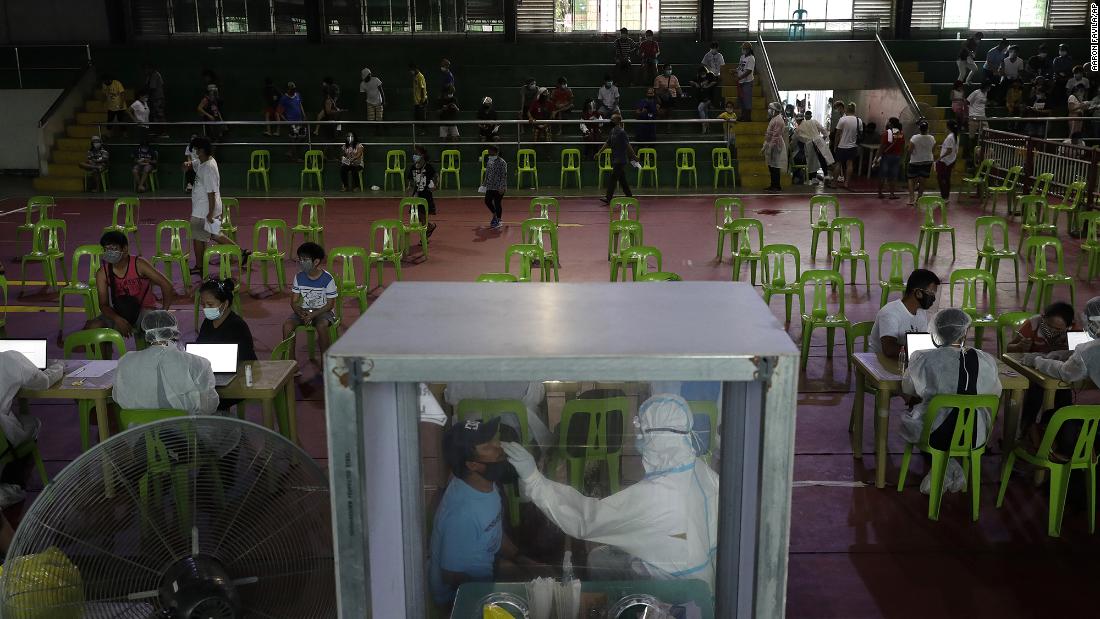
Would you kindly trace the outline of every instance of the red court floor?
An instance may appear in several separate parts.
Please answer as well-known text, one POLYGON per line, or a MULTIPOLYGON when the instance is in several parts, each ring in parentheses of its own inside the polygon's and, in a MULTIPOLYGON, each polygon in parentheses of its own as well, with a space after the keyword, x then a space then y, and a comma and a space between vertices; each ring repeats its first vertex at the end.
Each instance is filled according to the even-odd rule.
MULTIPOLYGON (((824 357, 824 335, 815 338, 810 365, 800 384, 790 548, 788 615, 794 617, 871 617, 1092 615, 1095 604, 1087 595, 1096 578, 1095 560, 1100 544, 1088 532, 1084 512, 1068 510, 1061 540, 1046 537, 1046 489, 1033 489, 1023 475, 1013 480, 1004 509, 994 508, 1001 453, 993 447, 984 462, 980 521, 971 523, 966 495, 947 495, 939 523, 926 520, 926 497, 917 492, 923 465, 915 463, 906 492, 875 489, 872 431, 865 432, 863 462, 852 458, 847 425, 852 399, 841 347, 832 360, 824 357)), ((520 240, 519 222, 527 217, 527 198, 505 198, 505 228, 500 234, 486 230, 489 214, 479 199, 441 199, 428 261, 416 256, 404 265, 405 279, 470 281, 483 272, 503 270, 505 247, 520 240)), ((646 243, 663 251, 663 269, 693 280, 730 280, 731 265, 715 263, 716 239, 712 198, 663 196, 641 199, 646 243)), ((866 225, 866 245, 872 257, 872 288, 846 286, 847 315, 854 321, 872 320, 879 306, 874 261, 880 243, 893 240, 915 242, 920 220, 904 200, 882 202, 872 195, 842 194, 842 215, 862 218, 866 225)), ((560 247, 562 281, 607 281, 607 212, 595 198, 562 200, 560 247)), ((821 247, 816 264, 809 258, 808 195, 744 196, 747 214, 764 222, 766 243, 791 243, 801 248, 803 269, 826 266, 821 247)), ((368 245, 368 222, 397 216, 396 199, 329 199, 325 225, 325 245, 368 245)), ((80 451, 74 405, 52 402, 31 407, 45 422, 39 446, 52 474, 80 451)), ((242 308, 262 357, 280 338, 280 324, 288 314, 289 294, 261 288, 256 277, 242 308)), ((15 240, 15 226, 23 220, 22 212, 0 216, 0 253, 12 283, 10 304, 56 308, 56 296, 35 283, 21 286, 17 258, 25 251, 26 236, 15 240)), ((322 385, 315 365, 305 364, 298 391, 298 416, 301 440, 307 451, 324 464, 326 455, 322 385)), ((61 199, 57 216, 68 221, 68 248, 97 241, 102 227, 110 223, 110 199, 61 199)), ((951 270, 975 266, 974 219, 979 213, 972 200, 952 204, 951 221, 957 228, 957 258, 952 262, 948 238, 942 239, 939 256, 927 265, 945 279, 951 270)), ((245 247, 251 247, 251 226, 262 217, 294 221, 296 199, 245 198, 237 222, 245 247)), ((141 246, 147 256, 153 252, 155 224, 164 219, 189 217, 190 201, 184 198, 146 199, 141 202, 141 246)), ((8 335, 57 338, 57 313, 17 311, 8 313, 8 335)), ((1009 266, 1004 266, 998 287, 997 311, 1021 309, 1009 266)), ((176 307, 185 338, 194 336, 190 300, 176 307)), ((1076 270, 1080 243, 1063 235, 1067 269, 1076 270)), ((889 480, 896 482, 902 443, 892 435, 889 480)), ((1078 308, 1100 288, 1082 280, 1075 291, 1078 308)), ((81 327, 83 313, 67 313, 66 333, 81 327)), ((17 199, 0 200, 0 213, 20 207, 17 199)), ((782 300, 773 298, 772 311, 782 321, 782 300)), ((31 266, 27 279, 40 283, 41 269, 31 266)), ((738 329, 736 315, 715 328, 738 329)), ((866 405, 865 428, 872 428, 872 404, 866 405)), ((344 319, 353 319, 358 311, 348 302, 344 319)), ((797 316, 789 329, 794 338, 800 334, 797 316)), ((1096 401, 1095 392, 1080 394, 1083 402, 1096 401)), ((949 304, 945 288, 939 304, 949 304)), ((38 480, 29 481, 32 498, 38 480)))

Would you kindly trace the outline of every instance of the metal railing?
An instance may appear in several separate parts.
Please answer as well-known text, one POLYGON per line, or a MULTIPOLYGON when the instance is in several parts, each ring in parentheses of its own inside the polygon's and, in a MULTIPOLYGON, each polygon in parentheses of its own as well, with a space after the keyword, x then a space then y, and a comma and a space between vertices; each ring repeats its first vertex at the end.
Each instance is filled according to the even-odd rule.
POLYGON ((912 112, 915 119, 919 119, 922 115, 919 105, 894 59, 878 33, 876 31, 875 39, 885 60, 890 73, 901 91, 912 112))
POLYGON ((1021 134, 984 128, 981 133, 979 142, 980 152, 976 152, 975 162, 986 159, 993 159, 994 165, 991 176, 1002 180, 1009 169, 1018 166, 1022 169, 1020 180, 1024 194, 1029 191, 1037 176, 1046 173, 1053 175, 1049 193, 1064 198, 1069 184, 1079 181, 1086 181, 1085 209, 1091 209, 1098 199, 1098 178, 1100 170, 1100 150, 1021 134))
POLYGON ((39 173, 43 175, 47 174, 50 154, 58 136, 63 134, 66 125, 71 117, 79 110, 83 108, 86 98, 96 85, 96 72, 93 67, 89 65, 84 68, 65 89, 61 92, 38 122, 38 165, 39 173))
POLYGON ((854 37, 859 33, 872 33, 876 34, 883 29, 880 18, 830 19, 793 19, 759 20, 757 31, 759 36, 781 34, 789 40, 799 40, 804 39, 809 35, 815 35, 815 38, 821 38, 821 35, 832 36, 846 32, 854 37))
MULTIPOLYGON (((985 117, 977 119, 971 119, 971 122, 977 121, 981 123, 981 128, 1002 130, 1015 129, 1009 133, 1016 133, 1039 139, 1056 139, 1050 137, 1051 125, 1068 125, 1074 122, 1078 122, 1091 126, 1095 129, 1100 129, 1094 125, 1100 122, 1100 117, 1091 116, 1077 117, 1062 116, 1055 117, 1031 116, 1029 117, 985 117), (1041 124, 1041 130, 1033 133, 1030 129, 1036 129, 1041 124), (1018 131, 1021 125, 1028 131, 1018 131)), ((1069 132, 1067 127, 1066 135, 1060 137, 1068 137, 1069 132)))
POLYGON ((36 45, 2 46, 0 50, 10 51, 12 55, 12 67, 3 67, 3 70, 16 71, 18 87, 23 89, 24 83, 24 72, 39 71, 80 70, 91 64, 92 60, 90 44, 81 45, 36 45), (62 49, 70 48, 74 51, 83 50, 82 61, 72 63, 76 66, 40 66, 28 65, 28 51, 39 49, 62 49))
POLYGON ((762 34, 757 36, 757 49, 760 53, 758 60, 763 61, 757 63, 756 69, 758 73, 764 75, 766 79, 761 82, 766 81, 765 88, 768 88, 768 94, 774 102, 782 102, 775 76, 766 48, 762 34))

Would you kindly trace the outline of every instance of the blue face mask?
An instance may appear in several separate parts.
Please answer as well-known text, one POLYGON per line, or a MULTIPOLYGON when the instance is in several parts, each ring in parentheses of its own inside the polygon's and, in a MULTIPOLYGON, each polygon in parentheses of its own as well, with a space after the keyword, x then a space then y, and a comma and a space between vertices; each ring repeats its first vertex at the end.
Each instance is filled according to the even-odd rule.
POLYGON ((208 320, 214 321, 219 319, 222 314, 222 310, 217 307, 205 307, 203 309, 204 317, 208 320))
POLYGON ((421 156, 418 154, 414 154, 412 157, 412 159, 414 163, 418 163, 421 159, 421 156))

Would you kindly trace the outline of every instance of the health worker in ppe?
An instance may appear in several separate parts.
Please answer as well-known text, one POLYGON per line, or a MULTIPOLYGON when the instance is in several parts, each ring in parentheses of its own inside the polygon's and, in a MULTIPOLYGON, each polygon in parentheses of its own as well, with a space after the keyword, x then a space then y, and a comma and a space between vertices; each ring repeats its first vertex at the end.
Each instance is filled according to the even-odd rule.
MULTIPOLYGON (((960 309, 950 308, 935 313, 929 325, 935 348, 912 352, 908 366, 902 377, 902 389, 913 409, 902 418, 901 435, 908 443, 917 443, 921 437, 927 405, 936 395, 947 394, 986 395, 999 395, 1002 390, 997 362, 994 357, 981 350, 964 346, 964 340, 971 323, 971 317, 960 309)), ((958 415, 958 409, 942 409, 933 413, 935 417, 932 423, 929 444, 936 449, 947 449, 951 441, 958 415)), ((961 465, 954 459, 950 459, 945 480, 947 489, 956 492, 965 488, 965 479, 961 465)), ((975 447, 984 444, 990 431, 991 410, 979 410, 975 431, 975 447)), ((926 476, 921 485, 921 491, 927 494, 930 486, 930 477, 926 476)))
POLYGON ((586 497, 572 487, 549 480, 538 470, 532 455, 519 444, 506 442, 503 446, 521 481, 523 493, 568 536, 606 545, 589 552, 588 566, 595 576, 611 579, 639 578, 660 579, 700 579, 714 586, 714 561, 717 537, 718 476, 697 457, 692 432, 692 414, 686 401, 678 395, 661 394, 650 397, 640 408, 635 423, 638 432, 636 442, 646 474, 641 481, 603 499, 586 497))
POLYGON ((141 324, 149 347, 144 350, 127 353, 121 357, 116 373, 112 396, 122 409, 171 409, 182 410, 192 415, 213 414, 218 409, 219 397, 215 390, 215 382, 209 361, 181 350, 179 343, 180 333, 175 316, 167 311, 158 310, 147 313, 141 324))
MULTIPOLYGON (((1078 345, 1074 350, 1056 351, 1045 354, 1027 353, 1022 356, 1021 363, 1065 382, 1076 382, 1088 378, 1100 386, 1100 326, 1100 296, 1089 299, 1082 314, 1082 324, 1092 340, 1078 345)), ((1059 433, 1057 444, 1059 452, 1064 455, 1071 451, 1077 435, 1078 424, 1066 424, 1059 433)), ((1041 423, 1046 423, 1055 411, 1045 411, 1041 423)), ((1042 432, 1035 432, 1036 437, 1042 432)))

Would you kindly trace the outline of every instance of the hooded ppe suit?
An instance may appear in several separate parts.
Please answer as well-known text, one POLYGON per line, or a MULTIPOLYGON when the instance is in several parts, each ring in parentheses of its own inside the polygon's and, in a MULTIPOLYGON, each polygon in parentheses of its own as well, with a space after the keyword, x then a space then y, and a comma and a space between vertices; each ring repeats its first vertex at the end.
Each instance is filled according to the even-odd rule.
POLYGON ((504 443, 505 450, 521 478, 524 492, 544 514, 570 536, 607 545, 630 555, 632 572, 643 578, 668 579, 703 579, 713 590, 719 482, 718 477, 695 453, 691 438, 692 416, 685 400, 677 395, 662 394, 651 397, 640 407, 637 424, 638 434, 637 444, 646 474, 644 479, 604 499, 585 497, 572 487, 549 480, 538 471, 530 454, 516 443, 504 443))

